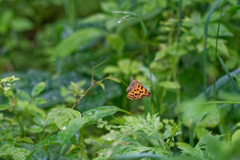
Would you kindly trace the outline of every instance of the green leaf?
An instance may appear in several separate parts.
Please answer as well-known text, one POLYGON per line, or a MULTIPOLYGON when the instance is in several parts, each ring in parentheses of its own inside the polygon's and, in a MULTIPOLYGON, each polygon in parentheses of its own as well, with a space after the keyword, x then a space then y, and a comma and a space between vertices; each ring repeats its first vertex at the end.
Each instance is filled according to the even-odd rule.
POLYGON ((36 124, 43 127, 44 129, 46 127, 47 123, 46 119, 45 118, 42 114, 37 113, 34 117, 33 120, 36 124))
POLYGON ((237 79, 238 85, 240 88, 240 74, 230 74, 233 76, 237 79))
POLYGON ((106 67, 103 72, 106 74, 111 73, 109 74, 116 73, 114 74, 121 72, 121 71, 118 67, 109 65, 109 66, 106 67))
POLYGON ((226 13, 229 13, 237 10, 240 9, 240 8, 239 4, 238 6, 234 6, 227 10, 226 13))
POLYGON ((41 82, 37 84, 32 90, 31 95, 34 97, 38 95, 44 90, 46 83, 45 82, 41 82))
POLYGON ((70 36, 65 39, 57 46, 55 56, 59 57, 66 56, 77 50, 78 48, 83 47, 94 41, 94 40, 98 39, 106 34, 105 31, 102 30, 98 28, 85 28, 76 32, 70 36))
POLYGON ((33 28, 33 24, 28 18, 22 17, 17 17, 16 19, 15 17, 11 24, 11 28, 15 31, 17 32, 21 32, 25 31, 30 30, 33 28))
POLYGON ((51 123, 55 123, 58 127, 58 128, 62 130, 66 127, 68 122, 72 119, 77 118, 81 116, 79 111, 74 110, 69 108, 54 108, 54 110, 53 108, 49 114, 48 113, 47 120, 49 124, 51 123))
POLYGON ((99 119, 107 116, 112 115, 118 111, 125 111, 123 110, 122 110, 119 108, 115 106, 102 106, 104 107, 100 107, 92 109, 83 113, 83 116, 86 117, 91 117, 91 119, 89 123, 90 124, 91 124, 99 119))
POLYGON ((228 70, 221 57, 219 55, 218 57, 220 62, 226 74, 227 74, 229 79, 232 83, 237 92, 240 94, 240 90, 233 79, 228 70))
POLYGON ((46 103, 46 100, 42 98, 35 98, 30 102, 35 105, 40 105, 46 103))
POLYGON ((34 144, 34 142, 28 137, 24 137, 20 139, 22 140, 22 141, 27 143, 34 144))
POLYGON ((117 53, 121 54, 123 51, 125 44, 123 38, 118 34, 112 34, 110 35, 109 35, 106 37, 108 42, 115 51, 117 53))
POLYGON ((178 142, 177 145, 178 148, 182 150, 181 152, 185 154, 187 154, 191 155, 195 157, 202 157, 203 155, 202 154, 198 152, 188 144, 183 142, 178 142))
POLYGON ((112 77, 111 75, 107 78, 114 81, 118 83, 122 82, 121 81, 121 79, 114 77, 112 77))
POLYGON ((39 126, 35 125, 31 126, 32 127, 28 130, 31 132, 35 133, 39 133, 43 131, 43 128, 39 126))
POLYGON ((235 132, 232 136, 232 141, 233 143, 239 141, 240 139, 240 129, 236 131, 235 132))
POLYGON ((14 95, 13 90, 11 90, 10 88, 6 90, 4 90, 4 95, 7 97, 13 97, 14 95))
POLYGON ((54 124, 51 124, 47 126, 47 128, 43 129, 46 131, 44 132, 50 133, 56 131, 57 131, 58 127, 54 124))
MULTIPOLYGON (((36 150, 48 144, 61 144, 62 146, 63 147, 67 142, 69 140, 73 137, 75 133, 79 131, 79 129, 85 125, 86 124, 91 124, 100 118, 111 115, 117 112, 118 111, 127 112, 119 108, 114 106, 103 106, 105 107, 100 107, 84 112, 84 116, 82 117, 78 117, 71 120, 68 125, 63 131, 56 135, 53 135, 45 139, 39 143, 34 146, 35 150, 31 152, 31 153, 28 157, 28 159, 33 155, 36 150)), ((59 110, 57 107, 50 112, 54 113, 58 112, 55 110, 59 110)), ((51 118, 53 116, 55 116, 52 113, 51 118)))
POLYGON ((18 160, 22 160, 26 159, 26 156, 30 154, 30 151, 26 149, 21 148, 13 147, 8 144, 3 144, 5 145, 1 145, 0 148, 0 156, 3 157, 1 156, 6 156, 10 155, 14 158, 12 159, 18 160))
POLYGON ((236 124, 239 126, 240 128, 240 122, 236 124))
POLYGON ((114 11, 118 9, 118 6, 116 2, 112 1, 106 2, 108 1, 102 1, 100 4, 102 10, 106 12, 110 12, 114 11))
POLYGON ((61 144, 61 140, 59 134, 54 134, 56 135, 53 135, 45 139, 39 143, 33 146, 33 150, 32 148, 33 151, 28 155, 27 160, 31 158, 34 153, 35 152, 42 147, 49 144, 61 144))
POLYGON ((100 82, 96 82, 96 86, 97 85, 101 86, 104 91, 105 89, 105 85, 104 84, 100 82))
POLYGON ((200 121, 205 117, 207 117, 205 116, 209 113, 204 113, 195 118, 194 119, 191 125, 190 132, 190 137, 189 138, 190 144, 193 148, 194 146, 194 139, 193 134, 194 136, 194 131, 195 127, 198 122, 199 121, 200 121))
POLYGON ((0 104, 0 111, 4 110, 10 107, 10 106, 6 104, 2 104, 1 106, 0 104))
POLYGON ((181 87, 179 83, 177 82, 167 81, 163 81, 165 82, 160 82, 160 86, 167 89, 180 89, 181 87))
MULTIPOLYGON (((19 97, 22 99, 20 100, 26 101, 30 101, 31 97, 30 96, 27 92, 23 91, 21 91, 21 94, 20 92, 19 97)), ((18 92, 20 91, 19 89, 18 92)))

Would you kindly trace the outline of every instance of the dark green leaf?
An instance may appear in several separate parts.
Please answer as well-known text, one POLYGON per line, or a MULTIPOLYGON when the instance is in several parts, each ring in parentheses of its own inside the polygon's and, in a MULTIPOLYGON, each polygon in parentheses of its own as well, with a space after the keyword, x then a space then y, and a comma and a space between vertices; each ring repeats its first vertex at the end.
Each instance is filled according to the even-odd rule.
POLYGON ((89 44, 91 42, 105 35, 105 32, 102 30, 98 28, 85 28, 76 32, 70 36, 65 39, 57 46, 55 56, 59 57, 66 56, 75 51, 79 48, 89 44))

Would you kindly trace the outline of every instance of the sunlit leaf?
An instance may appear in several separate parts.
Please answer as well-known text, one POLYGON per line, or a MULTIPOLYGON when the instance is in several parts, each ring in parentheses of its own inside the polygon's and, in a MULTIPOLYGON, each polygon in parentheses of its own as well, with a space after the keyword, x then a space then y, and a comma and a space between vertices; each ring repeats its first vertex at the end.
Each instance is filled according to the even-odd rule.
POLYGON ((68 122, 72 119, 76 118, 81 116, 79 111, 74 110, 69 108, 55 108, 50 111, 47 117, 48 124, 49 123, 55 123, 58 127, 58 128, 62 130, 64 126, 66 127, 68 122))
POLYGON ((4 110, 10 107, 9 105, 5 104, 0 104, 0 111, 4 110))
POLYGON ((34 97, 38 95, 44 90, 46 83, 45 82, 41 82, 37 84, 32 90, 31 95, 34 97))

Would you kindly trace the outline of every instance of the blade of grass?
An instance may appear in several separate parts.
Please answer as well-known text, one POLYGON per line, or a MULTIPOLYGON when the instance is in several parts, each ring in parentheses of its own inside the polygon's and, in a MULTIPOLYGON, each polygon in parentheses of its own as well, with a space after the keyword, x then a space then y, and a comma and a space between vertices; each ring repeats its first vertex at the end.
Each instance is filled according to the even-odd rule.
POLYGON ((217 6, 220 2, 222 0, 217 0, 211 8, 208 14, 205 25, 204 32, 204 50, 203 59, 203 63, 204 67, 203 65, 204 82, 204 91, 206 99, 207 97, 207 91, 206 93, 207 85, 207 70, 206 72, 207 66, 207 53, 208 55, 207 50, 207 38, 208 26, 210 19, 211 16, 213 12, 217 7, 217 6))
POLYGON ((233 78, 232 74, 231 76, 228 70, 220 56, 218 56, 219 60, 221 64, 229 79, 232 83, 238 93, 240 94, 240 91, 237 85, 233 79, 233 78))
MULTIPOLYGON (((217 33, 216 41, 215 54, 215 60, 214 64, 215 72, 216 74, 217 63, 216 65, 218 53, 217 52, 218 45, 218 41, 220 26, 222 13, 223 7, 225 3, 225 0, 224 0, 222 6, 219 20, 218 24, 217 33)), ((216 89, 215 76, 214 79, 214 100, 216 97, 216 89)))
MULTIPOLYGON (((227 75, 225 75, 221 77, 216 81, 216 91, 219 89, 228 82, 229 82, 229 79, 227 75)), ((213 88, 214 86, 212 85, 207 88, 207 93, 208 97, 211 97, 213 94, 213 88)), ((237 68, 237 69, 229 73, 232 74, 236 74, 240 73, 240 68, 237 68)), ((199 97, 200 97, 204 96, 204 92, 200 94, 199 93, 199 97)))
POLYGON ((191 125, 190 129, 190 133, 189 142, 192 148, 193 146, 194 148, 194 138, 193 140, 194 131, 195 127, 198 122, 199 121, 203 119, 208 113, 204 113, 199 116, 195 118, 194 119, 191 125))

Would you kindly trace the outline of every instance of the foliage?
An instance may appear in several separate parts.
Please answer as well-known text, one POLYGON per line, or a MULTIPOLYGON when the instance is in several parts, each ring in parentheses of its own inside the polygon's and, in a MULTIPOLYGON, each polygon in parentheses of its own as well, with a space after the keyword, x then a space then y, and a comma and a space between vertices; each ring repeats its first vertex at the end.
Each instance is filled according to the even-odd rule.
POLYGON ((41 1, 10 1, 0 0, 0 151, 0 159, 150 159, 237 159, 239 155, 240 134, 239 125, 240 109, 239 95, 240 91, 239 46, 239 1, 235 0, 196 1, 156 0, 142 0, 66 1, 57 0, 41 1), (152 97, 131 101, 127 99, 126 87, 132 79, 136 79, 150 91, 152 97))

